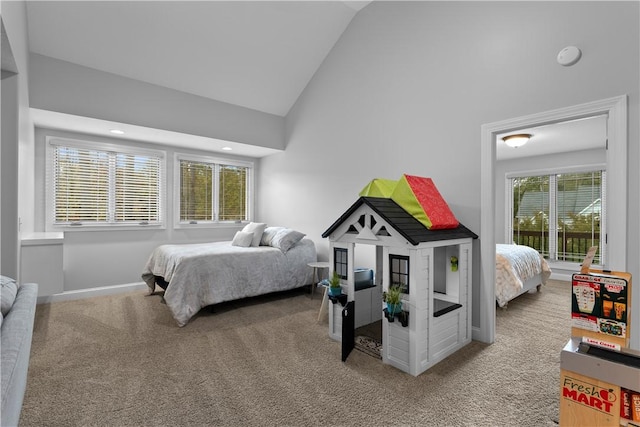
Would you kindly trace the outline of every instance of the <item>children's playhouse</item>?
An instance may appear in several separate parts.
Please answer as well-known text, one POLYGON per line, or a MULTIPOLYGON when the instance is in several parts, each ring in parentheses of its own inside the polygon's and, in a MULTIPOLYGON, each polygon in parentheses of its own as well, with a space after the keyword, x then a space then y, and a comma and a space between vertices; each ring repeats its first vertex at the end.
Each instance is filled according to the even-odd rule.
POLYGON ((332 338, 342 342, 344 362, 354 344, 354 328, 382 319, 382 361, 412 375, 417 376, 471 341, 472 240, 478 236, 458 222, 430 178, 404 175, 397 181, 375 179, 362 190, 359 198, 322 234, 330 243, 329 265, 332 273, 337 272, 341 279, 343 295, 337 298, 331 297, 333 304, 329 304, 329 333, 332 338), (355 268, 355 250, 362 245, 375 246, 375 264, 371 269, 355 268), (398 312, 390 312, 383 303, 382 296, 392 285, 402 288, 402 309, 398 312))

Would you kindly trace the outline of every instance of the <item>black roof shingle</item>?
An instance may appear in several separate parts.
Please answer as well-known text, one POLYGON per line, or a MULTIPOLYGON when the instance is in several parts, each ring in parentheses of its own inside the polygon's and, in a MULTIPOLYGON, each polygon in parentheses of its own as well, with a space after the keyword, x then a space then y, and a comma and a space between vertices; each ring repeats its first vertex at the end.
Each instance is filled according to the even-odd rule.
POLYGON ((327 237, 338 227, 352 215, 358 208, 364 204, 368 206, 388 223, 409 242, 415 246, 423 242, 427 242, 443 240, 450 240, 464 238, 477 238, 477 235, 461 224, 456 228, 450 229, 444 229, 430 230, 391 199, 387 198, 365 197, 360 197, 349 209, 322 234, 323 239, 327 237))

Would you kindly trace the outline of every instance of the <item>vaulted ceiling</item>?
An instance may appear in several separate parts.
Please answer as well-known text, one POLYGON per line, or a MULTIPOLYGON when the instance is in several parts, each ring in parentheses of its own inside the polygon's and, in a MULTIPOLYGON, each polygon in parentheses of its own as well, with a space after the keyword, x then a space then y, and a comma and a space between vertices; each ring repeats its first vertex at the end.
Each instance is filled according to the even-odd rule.
POLYGON ((281 116, 285 116, 355 15, 369 1, 53 1, 28 1, 27 8, 29 47, 32 52, 107 72, 201 96, 281 116))
MULTIPOLYGON (((352 20, 371 1, 152 1, 30 1, 26 2, 29 44, 31 52, 153 84, 283 117, 287 114, 352 20)), ((592 148, 603 148, 606 140, 606 117, 593 120, 584 120, 565 125, 523 130, 534 134, 535 142, 516 150, 509 148, 498 138, 497 159, 502 159, 592 148)), ((36 124, 46 127, 65 127, 72 131, 92 133, 97 124, 103 130, 108 127, 96 120, 80 117, 71 118, 37 110, 33 115, 36 124)), ((127 138, 159 142, 176 140, 173 134, 155 129, 128 126, 127 138)), ((236 154, 260 157, 269 154, 269 150, 238 144, 236 154)), ((191 136, 193 146, 203 145, 200 137, 184 135, 183 140, 191 136)))

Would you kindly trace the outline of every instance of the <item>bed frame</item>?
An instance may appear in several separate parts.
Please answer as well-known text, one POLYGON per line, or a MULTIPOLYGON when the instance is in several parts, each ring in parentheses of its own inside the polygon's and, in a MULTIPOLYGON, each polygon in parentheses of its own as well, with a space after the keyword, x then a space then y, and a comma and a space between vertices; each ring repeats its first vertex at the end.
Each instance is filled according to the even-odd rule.
MULTIPOLYGON (((527 293, 535 289, 537 293, 540 292, 542 285, 542 275, 543 274, 539 273, 525 281, 523 284, 523 289, 516 295, 507 302, 502 308, 503 310, 507 308, 509 302, 525 293, 527 293)), ((499 306, 497 302, 496 300, 496 305, 499 306)))

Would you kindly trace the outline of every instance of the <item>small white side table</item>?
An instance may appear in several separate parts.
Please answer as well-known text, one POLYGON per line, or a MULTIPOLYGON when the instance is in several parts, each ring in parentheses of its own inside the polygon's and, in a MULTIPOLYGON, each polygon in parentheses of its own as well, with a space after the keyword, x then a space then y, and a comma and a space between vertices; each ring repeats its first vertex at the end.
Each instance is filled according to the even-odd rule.
MULTIPOLYGON (((318 272, 319 269, 328 269, 330 265, 329 266, 329 262, 312 262, 307 264, 314 269, 314 282, 312 285, 312 297, 316 286, 318 286, 319 277, 318 272)), ((327 301, 328 287, 324 286, 324 292, 322 300, 321 306, 318 317, 318 321, 321 321, 323 313, 327 312, 327 301)))
POLYGON ((320 269, 328 269, 329 267, 329 263, 327 262, 323 262, 317 261, 319 262, 312 262, 308 263, 308 266, 313 268, 313 282, 311 288, 311 295, 313 296, 316 287, 318 282, 320 281, 319 272, 320 269))

